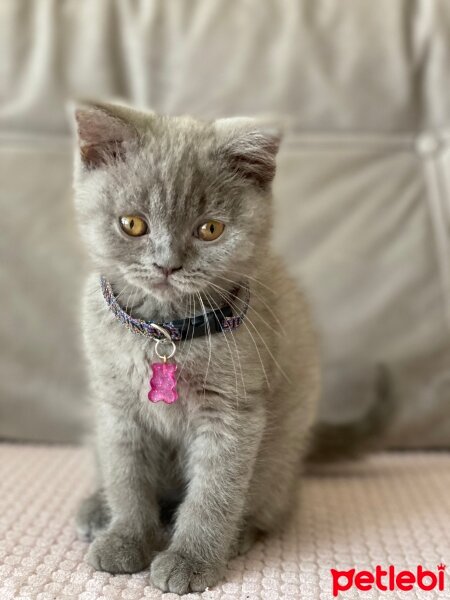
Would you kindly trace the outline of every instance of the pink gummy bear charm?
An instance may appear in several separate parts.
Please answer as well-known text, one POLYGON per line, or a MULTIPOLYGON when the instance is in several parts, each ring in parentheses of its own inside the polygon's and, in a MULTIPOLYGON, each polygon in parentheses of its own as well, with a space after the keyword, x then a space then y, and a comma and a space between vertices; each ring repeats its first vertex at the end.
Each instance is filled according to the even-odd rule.
POLYGON ((152 369, 152 377, 150 380, 150 390, 148 394, 148 399, 154 403, 162 401, 168 404, 174 403, 178 398, 178 394, 176 388, 176 384, 175 373, 177 369, 177 364, 167 363, 154 363, 151 365, 152 369))

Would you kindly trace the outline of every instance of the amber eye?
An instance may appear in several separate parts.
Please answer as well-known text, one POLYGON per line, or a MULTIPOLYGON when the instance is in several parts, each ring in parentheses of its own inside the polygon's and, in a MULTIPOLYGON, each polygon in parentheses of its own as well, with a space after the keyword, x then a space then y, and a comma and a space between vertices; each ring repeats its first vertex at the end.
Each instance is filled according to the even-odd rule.
POLYGON ((225 226, 224 224, 215 220, 211 220, 201 224, 197 230, 198 237, 204 241, 213 241, 217 239, 223 233, 225 226))
POLYGON ((142 236, 147 233, 148 227, 145 221, 141 217, 134 215, 129 215, 120 217, 120 224, 122 229, 126 234, 130 236, 137 237, 142 236))

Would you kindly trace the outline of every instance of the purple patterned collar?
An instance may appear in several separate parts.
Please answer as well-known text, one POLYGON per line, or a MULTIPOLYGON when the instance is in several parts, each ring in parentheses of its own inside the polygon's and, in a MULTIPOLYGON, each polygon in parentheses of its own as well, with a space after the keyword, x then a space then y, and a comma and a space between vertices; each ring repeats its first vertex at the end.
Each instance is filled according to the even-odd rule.
MULTIPOLYGON (((101 275, 100 283, 104 299, 118 321, 125 325, 131 332, 146 336, 158 341, 164 338, 161 328, 169 334, 172 341, 179 341, 204 336, 209 334, 229 332, 238 328, 243 321, 249 305, 250 295, 248 286, 242 285, 245 294, 243 300, 239 300, 242 304, 242 310, 238 315, 234 315, 231 305, 226 304, 220 308, 207 311, 202 315, 160 323, 155 323, 132 317, 120 306, 110 283, 101 275)), ((236 298, 241 288, 237 288, 230 293, 236 298)))

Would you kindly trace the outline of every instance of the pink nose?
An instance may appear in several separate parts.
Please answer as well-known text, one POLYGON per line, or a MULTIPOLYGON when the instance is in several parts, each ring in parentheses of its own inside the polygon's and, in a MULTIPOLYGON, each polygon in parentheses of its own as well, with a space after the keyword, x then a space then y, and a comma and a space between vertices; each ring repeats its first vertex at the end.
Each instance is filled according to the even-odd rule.
POLYGON ((168 267, 162 266, 156 263, 152 264, 159 270, 167 277, 173 273, 181 269, 182 265, 174 267, 168 267))

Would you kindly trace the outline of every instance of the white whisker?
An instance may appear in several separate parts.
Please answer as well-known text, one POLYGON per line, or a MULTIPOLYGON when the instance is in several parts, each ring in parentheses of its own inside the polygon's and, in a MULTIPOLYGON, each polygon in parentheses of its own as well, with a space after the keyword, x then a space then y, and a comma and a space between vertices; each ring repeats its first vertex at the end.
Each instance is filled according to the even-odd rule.
MULTIPOLYGON (((238 377, 235 360, 234 359, 230 344, 227 338, 227 334, 224 330, 220 322, 220 327, 229 351, 231 360, 232 362, 235 375, 236 397, 238 403, 239 394, 238 385, 238 377)), ((242 369, 242 365, 240 359, 236 341, 233 336, 233 341, 235 345, 237 357, 239 361, 242 381, 244 392, 244 396, 245 400, 247 399, 244 378, 242 369)), ((211 304, 212 299, 206 291, 204 292, 209 302, 211 304)))
MULTIPOLYGON (((274 363, 289 383, 292 383, 289 377, 278 363, 266 342, 263 337, 260 333, 257 328, 247 314, 243 321, 244 326, 248 322, 252 327, 255 332, 261 340, 274 363)), ((255 341, 254 341, 257 351, 261 361, 268 387, 270 387, 268 380, 266 371, 262 362, 261 356, 259 350, 255 341)), ((234 302, 230 302, 231 306, 232 304, 236 310, 239 311, 239 309, 234 302)), ((218 289, 222 289, 221 287, 211 283, 212 286, 218 289)), ((248 333, 251 335, 250 331, 247 326, 248 333)))
POLYGON ((258 279, 254 277, 244 273, 231 269, 229 269, 230 272, 235 273, 240 276, 248 279, 258 284, 262 287, 271 292, 272 294, 277 295, 277 293, 270 287, 266 284, 262 282, 258 279))
POLYGON ((204 396, 206 396, 206 387, 208 374, 211 360, 212 352, 212 347, 210 327, 209 320, 208 322, 205 306, 201 297, 200 294, 196 293, 200 302, 207 327, 208 338, 209 344, 209 351, 207 367, 205 375, 203 388, 204 396))
MULTIPOLYGON (((261 295, 257 293, 253 288, 251 293, 257 297, 257 298, 270 313, 275 320, 277 324, 280 328, 283 335, 287 335, 283 325, 276 314, 267 302, 263 299, 261 295)), ((234 284, 234 285, 238 285, 238 282, 232 280, 220 275, 219 278, 234 284)), ((247 276, 243 276, 245 277, 258 283, 259 283, 257 279, 247 276)))
MULTIPOLYGON (((190 341, 189 346, 187 350, 186 355, 180 370, 179 370, 177 379, 181 381, 181 375, 185 366, 187 362, 192 345, 192 343, 194 335, 194 329, 192 329, 192 334, 190 338, 190 341)), ((194 314, 195 314, 195 297, 192 297, 194 314)), ((184 344, 183 345, 183 350, 186 343, 187 343, 187 339, 186 339, 184 344)), ((191 297, 189 298, 190 302, 189 306, 191 307, 191 297)))
MULTIPOLYGON (((258 310, 256 310, 250 303, 248 306, 248 310, 249 310, 253 311, 258 318, 276 335, 280 337, 284 337, 286 334, 281 332, 273 327, 261 314, 258 310)), ((245 306, 245 301, 240 298, 236 297, 235 296, 234 302, 239 302, 243 305, 245 306)), ((221 276, 218 277, 222 278, 221 276)), ((222 286, 217 286, 220 287, 222 286)))
MULTIPOLYGON (((260 352, 255 339, 251 332, 246 324, 245 319, 242 320, 242 325, 244 325, 248 332, 251 338, 254 345, 259 358, 260 363, 263 371, 267 386, 270 390, 270 385, 266 370, 264 366, 260 352)), ((239 308, 223 294, 221 290, 224 290, 221 287, 211 283, 211 284, 226 301, 235 308, 236 311, 239 312, 239 308)))

